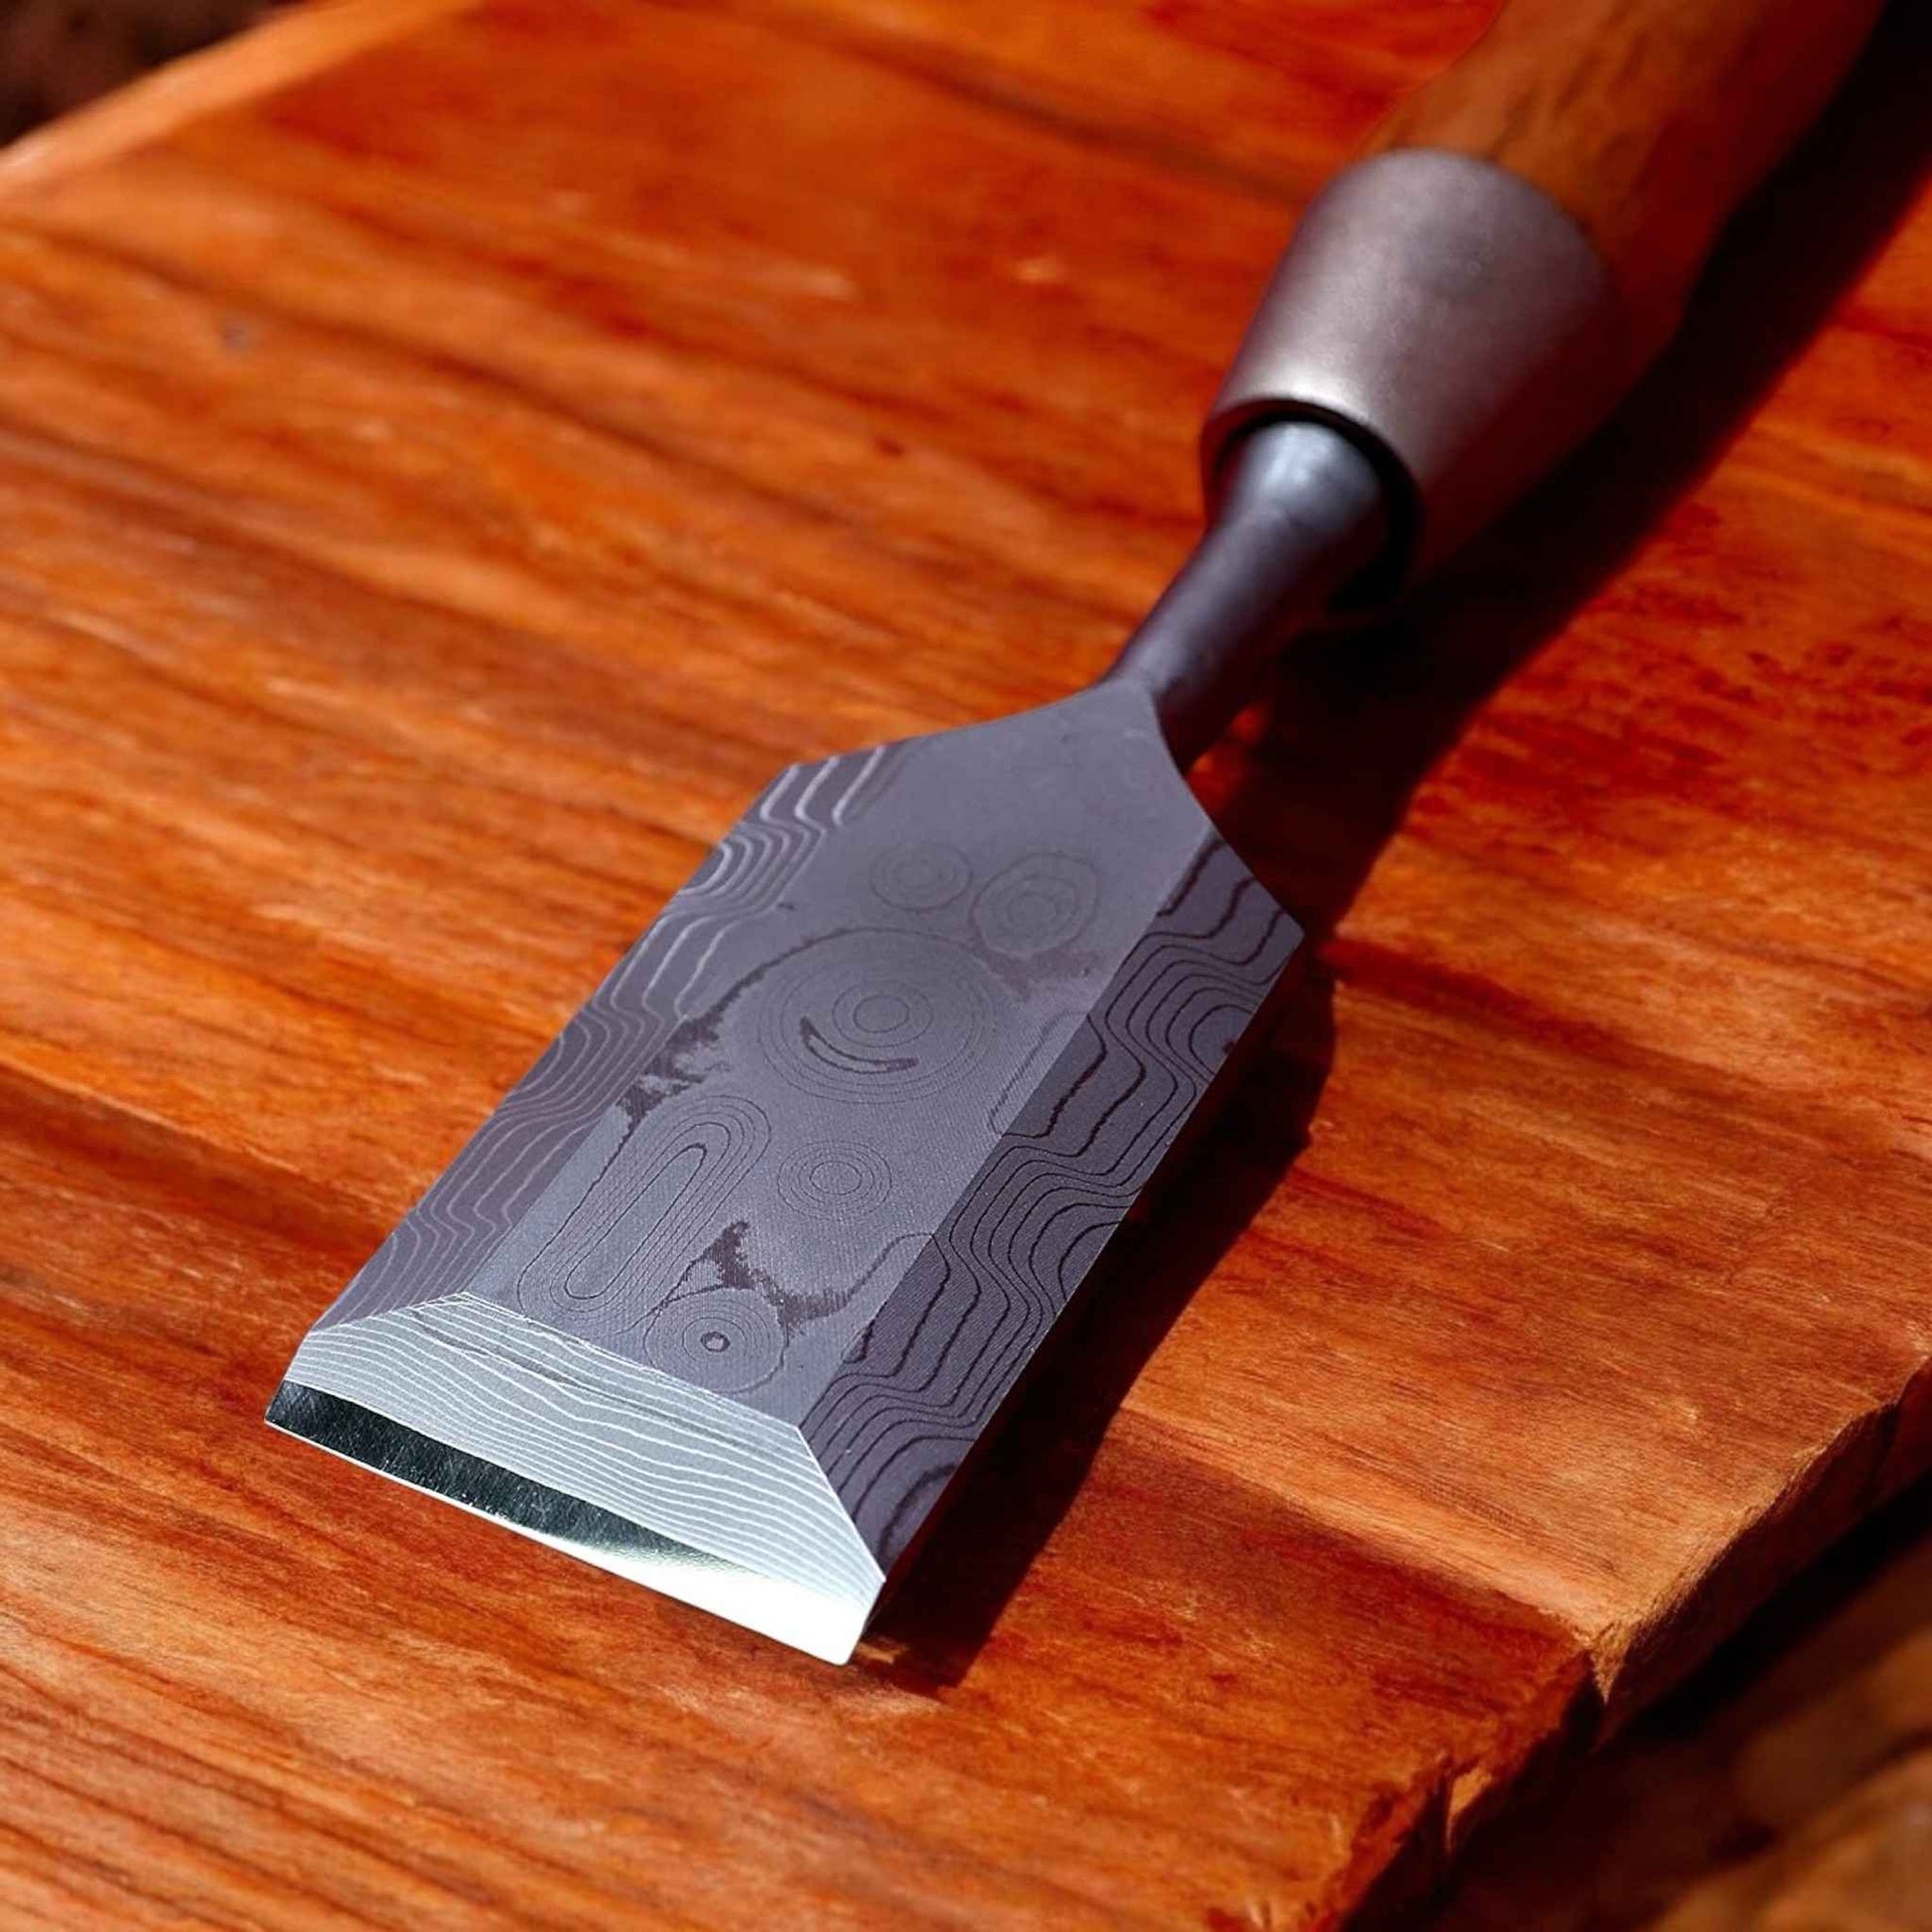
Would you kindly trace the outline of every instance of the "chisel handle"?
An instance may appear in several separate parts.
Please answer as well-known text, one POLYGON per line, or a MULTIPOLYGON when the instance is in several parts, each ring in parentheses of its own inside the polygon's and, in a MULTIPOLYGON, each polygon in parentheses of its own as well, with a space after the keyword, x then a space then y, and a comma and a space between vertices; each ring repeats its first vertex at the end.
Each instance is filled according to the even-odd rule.
POLYGON ((1342 426, 1375 458, 1396 491, 1397 541, 1424 564, 1459 542, 1578 443, 1622 395, 1667 338, 1725 220, 1825 106, 1877 18, 1881 0, 1510 0, 1468 55, 1396 108, 1358 162, 1338 175, 1308 208, 1210 415, 1203 446, 1211 495, 1240 432, 1266 419, 1304 417, 1342 426))
POLYGON ((1590 433, 1667 340, 1723 223, 1827 102, 1876 20, 1881 0, 1510 0, 1469 55, 1395 110, 1359 160, 1335 177, 1306 209, 1209 415, 1202 441, 1210 519, 1200 544, 1107 674, 1148 690, 1171 749, 1185 765, 1250 699, 1288 633, 1327 613, 1339 591, 1379 603, 1481 526, 1590 433))
POLYGON ((1641 336, 1658 342, 1670 332, 1724 222, 1822 110, 1882 10, 1880 0, 1512 0, 1468 55, 1396 108, 1372 140, 1371 150, 1437 149, 1486 160, 1536 186, 1573 217, 1602 258, 1641 336))

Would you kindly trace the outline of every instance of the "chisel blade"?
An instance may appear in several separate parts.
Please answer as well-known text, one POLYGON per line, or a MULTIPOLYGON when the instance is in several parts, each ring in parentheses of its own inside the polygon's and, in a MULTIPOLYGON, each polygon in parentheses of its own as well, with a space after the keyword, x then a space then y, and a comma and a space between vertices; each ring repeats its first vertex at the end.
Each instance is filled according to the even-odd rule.
POLYGON ((1120 1225, 1172 1154, 1280 984, 1302 934, 1215 832, 1173 763, 1147 693, 1118 681, 1026 715, 785 770, 764 792, 306 1336, 268 1413, 277 1427, 637 1581, 836 1662, 849 1656, 877 1602, 1120 1225))

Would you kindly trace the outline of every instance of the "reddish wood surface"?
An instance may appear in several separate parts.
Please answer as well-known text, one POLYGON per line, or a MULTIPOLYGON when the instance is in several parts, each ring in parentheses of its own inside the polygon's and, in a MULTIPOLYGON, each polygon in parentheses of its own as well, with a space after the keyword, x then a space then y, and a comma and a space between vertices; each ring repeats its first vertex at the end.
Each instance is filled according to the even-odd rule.
POLYGON ((437 21, 287 89, 23 179, 0 207, 0 1913, 19 1923, 1081 1925, 1318 1926, 1413 1887, 1548 1751, 1652 1694, 1821 1543, 1932 1456, 1928 1316, 1932 507, 1932 211, 1920 203, 1928 30, 1902 16, 1801 169, 1749 217, 1683 341, 1604 443, 1387 634, 1312 650, 1199 777, 1227 828, 1323 941, 1282 1037, 852 1670, 834 1673, 269 1436, 258 1414, 300 1331, 776 763, 1047 699, 1100 669, 1191 535, 1193 428, 1295 207, 1405 88, 1474 38, 1482 6, 978 7, 942 0, 748 0, 704 8, 568 1, 437 21))
POLYGON ((1476 1838, 1458 1868, 1450 1898, 1424 1922, 1437 1932, 1923 1932, 1932 1915, 1932 1484, 1924 1483, 1785 1591, 1684 1688, 1598 1754, 1566 1767, 1548 1786, 1476 1838))

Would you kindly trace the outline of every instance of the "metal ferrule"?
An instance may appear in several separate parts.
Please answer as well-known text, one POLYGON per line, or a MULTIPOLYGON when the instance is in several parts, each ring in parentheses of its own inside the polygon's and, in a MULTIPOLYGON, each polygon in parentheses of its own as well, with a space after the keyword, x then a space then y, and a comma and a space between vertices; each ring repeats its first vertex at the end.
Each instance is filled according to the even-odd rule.
POLYGON ((1210 507, 1221 498, 1231 448, 1257 423, 1284 418, 1328 422, 1356 439, 1392 483, 1393 582, 1443 556, 1510 501, 1605 415, 1641 361, 1641 350, 1610 273, 1576 221, 1541 190, 1491 163, 1445 151, 1414 148, 1372 157, 1337 176, 1309 207, 1247 333, 1204 428, 1203 458, 1210 507))

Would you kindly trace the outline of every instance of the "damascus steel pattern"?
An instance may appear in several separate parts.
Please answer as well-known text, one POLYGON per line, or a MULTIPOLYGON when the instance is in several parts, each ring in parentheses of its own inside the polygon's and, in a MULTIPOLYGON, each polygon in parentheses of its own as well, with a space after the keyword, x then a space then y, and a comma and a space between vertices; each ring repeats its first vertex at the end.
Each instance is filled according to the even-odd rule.
POLYGON ((647 1581, 828 1655, 850 1650, 879 1592, 1280 981, 1301 934, 1215 834, 1173 766, 1147 695, 1120 682, 1021 717, 786 771, 769 787, 325 1315, 296 1354, 272 1421, 539 1536, 567 1497, 611 1523, 658 1540, 647 1581), (478 1501, 478 1468, 501 1471, 516 1503, 478 1501))
POLYGON ((1159 1167, 1281 976, 1301 933, 1218 838, 1209 837, 1190 871, 973 1179, 935 1237, 804 1419, 803 1433, 868 1545, 887 1569, 901 1553, 1159 1167))
POLYGON ((811 850, 867 806, 889 778, 897 747, 782 771, 608 977, 322 1318, 324 1323, 356 1318, 454 1290, 498 1242, 556 1172, 585 1128, 618 1098, 658 1044, 685 1016, 688 993, 720 931, 768 907, 811 850))

